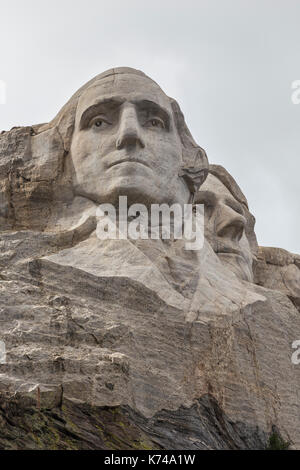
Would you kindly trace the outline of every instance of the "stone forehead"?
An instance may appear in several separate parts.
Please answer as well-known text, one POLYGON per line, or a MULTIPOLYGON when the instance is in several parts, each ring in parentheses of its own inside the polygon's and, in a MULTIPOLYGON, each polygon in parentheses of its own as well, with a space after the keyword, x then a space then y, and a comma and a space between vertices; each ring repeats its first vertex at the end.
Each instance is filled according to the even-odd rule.
POLYGON ((206 180, 200 189, 200 191, 209 191, 213 192, 218 195, 233 198, 233 196, 223 183, 215 176, 209 173, 206 180))
POLYGON ((99 74, 92 79, 87 83, 87 85, 92 83, 92 82, 96 81, 112 76, 120 75, 125 74, 137 75, 138 76, 145 77, 154 82, 154 80, 152 79, 143 72, 140 70, 129 67, 115 67, 117 68, 112 68, 105 71, 99 74))
POLYGON ((170 100, 160 87, 155 82, 145 75, 126 73, 109 75, 95 80, 82 92, 79 101, 79 109, 87 103, 97 99, 102 96, 108 97, 114 94, 119 95, 128 95, 133 97, 137 95, 144 99, 154 100, 165 107, 171 108, 170 100))
POLYGON ((96 76, 88 82, 86 84, 87 88, 91 85, 96 82, 102 81, 110 78, 115 80, 119 78, 120 79, 125 76, 127 80, 129 75, 131 80, 134 77, 138 77, 143 78, 148 80, 154 84, 158 87, 160 86, 152 79, 143 72, 142 71, 126 67, 122 67, 120 68, 111 69, 96 76))

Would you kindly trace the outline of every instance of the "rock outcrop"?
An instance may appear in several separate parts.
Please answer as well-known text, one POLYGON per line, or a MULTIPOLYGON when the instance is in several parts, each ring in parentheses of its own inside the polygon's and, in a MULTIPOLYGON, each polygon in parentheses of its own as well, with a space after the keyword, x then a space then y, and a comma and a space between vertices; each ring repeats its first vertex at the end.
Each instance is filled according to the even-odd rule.
POLYGON ((267 247, 260 247, 255 271, 256 277, 256 283, 262 286, 282 292, 293 302, 296 307, 300 310, 300 256, 295 254, 290 253, 284 249, 267 247))

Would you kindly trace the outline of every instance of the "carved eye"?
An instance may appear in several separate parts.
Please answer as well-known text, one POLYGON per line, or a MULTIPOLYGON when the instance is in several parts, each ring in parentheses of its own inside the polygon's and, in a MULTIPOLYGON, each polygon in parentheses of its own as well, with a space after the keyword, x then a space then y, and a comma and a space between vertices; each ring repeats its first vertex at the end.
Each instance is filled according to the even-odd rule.
POLYGON ((105 128, 109 125, 112 124, 107 120, 102 118, 102 117, 99 116, 92 119, 89 124, 89 127, 100 128, 105 128))
POLYGON ((157 118, 152 118, 154 119, 150 119, 146 124, 146 127, 154 127, 163 129, 165 128, 165 124, 164 123, 161 119, 157 118))

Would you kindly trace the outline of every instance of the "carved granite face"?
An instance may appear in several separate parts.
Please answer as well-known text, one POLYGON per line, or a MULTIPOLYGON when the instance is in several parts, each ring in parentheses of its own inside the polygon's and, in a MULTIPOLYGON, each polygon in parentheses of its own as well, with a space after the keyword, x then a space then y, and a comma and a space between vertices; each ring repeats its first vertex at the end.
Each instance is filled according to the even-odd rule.
POLYGON ((190 195, 188 188, 184 182, 178 175, 182 162, 182 145, 175 124, 169 99, 156 84, 147 78, 131 74, 118 74, 106 78, 95 83, 83 93, 78 104, 71 148, 71 156, 73 167, 73 183, 76 194, 89 198, 98 203, 109 202, 117 205, 119 195, 128 196, 128 203, 142 203, 148 205, 152 203, 187 203, 190 195))
POLYGON ((238 202, 220 180, 210 173, 207 179, 197 194, 197 204, 201 203, 205 205, 205 235, 220 259, 225 264, 241 279, 249 281, 253 281, 253 275, 252 266, 253 258, 249 243, 245 233, 246 220, 243 214, 243 209, 242 204, 238 202))

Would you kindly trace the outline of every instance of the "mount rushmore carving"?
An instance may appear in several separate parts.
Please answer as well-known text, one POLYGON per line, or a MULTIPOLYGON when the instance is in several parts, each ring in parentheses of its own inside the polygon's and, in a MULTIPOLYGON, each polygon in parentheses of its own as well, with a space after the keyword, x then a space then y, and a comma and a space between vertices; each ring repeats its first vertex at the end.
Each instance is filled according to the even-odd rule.
POLYGON ((205 151, 195 142, 188 129, 178 103, 166 95, 155 82, 141 72, 130 68, 119 68, 104 72, 79 89, 50 123, 16 128, 0 134, 0 340, 5 344, 6 360, 0 367, 0 449, 264 449, 274 429, 295 448, 300 448, 300 401, 298 390, 300 367, 292 362, 293 342, 300 339, 300 257, 278 248, 259 248, 255 234, 255 220, 249 209, 246 198, 233 178, 224 168, 209 163, 205 151), (119 196, 126 196, 129 204, 205 205, 204 244, 200 251, 187 251, 181 239, 100 239, 97 235, 97 207, 104 202, 117 207, 119 196))

